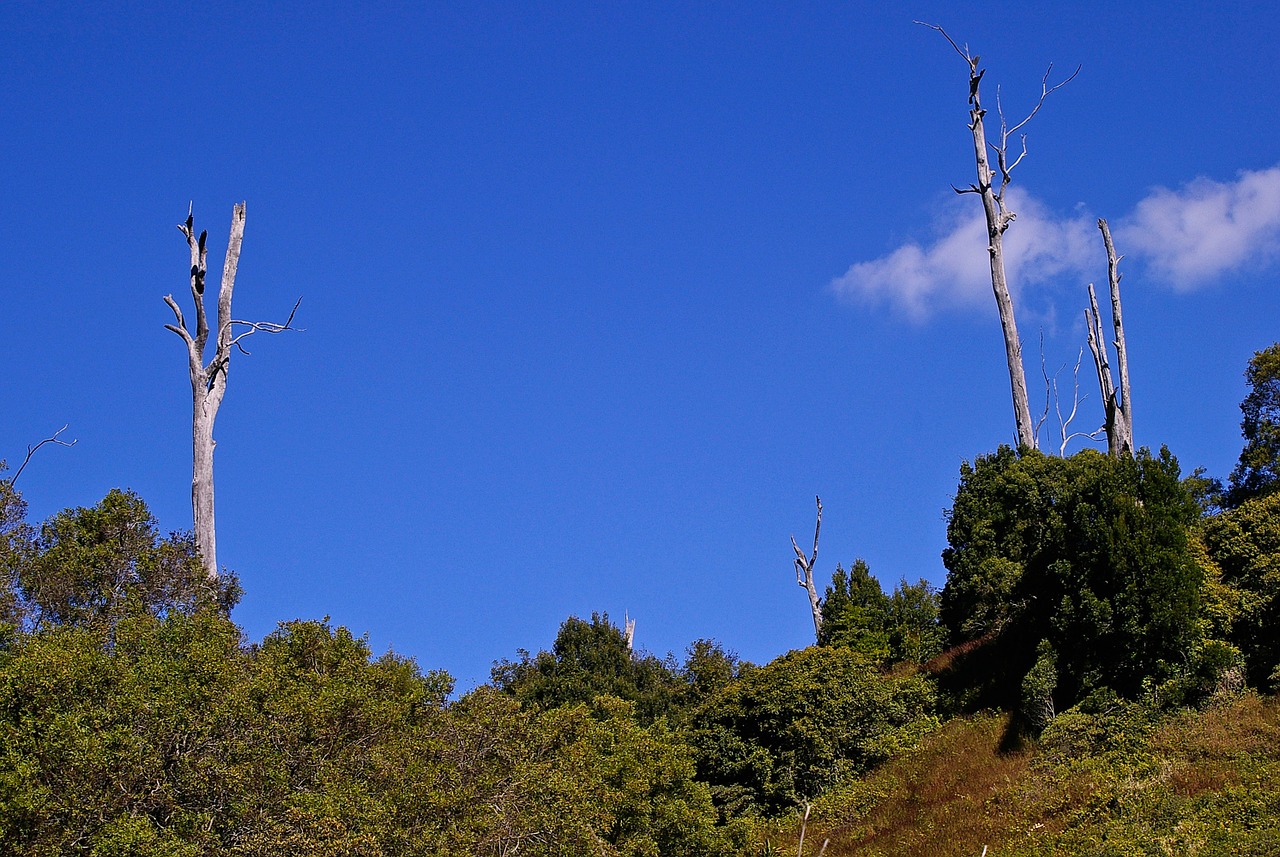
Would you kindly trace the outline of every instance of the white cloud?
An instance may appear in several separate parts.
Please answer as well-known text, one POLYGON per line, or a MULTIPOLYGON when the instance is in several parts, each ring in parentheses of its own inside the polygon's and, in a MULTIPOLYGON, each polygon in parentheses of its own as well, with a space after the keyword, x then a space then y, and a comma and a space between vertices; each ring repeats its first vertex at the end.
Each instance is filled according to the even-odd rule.
MULTIPOLYGON (((1145 266, 1152 276, 1182 290, 1194 288, 1247 265, 1259 265, 1280 257, 1280 169, 1280 165, 1263 171, 1242 171, 1236 181, 1224 183, 1200 177, 1176 191, 1158 187, 1118 221, 1115 229, 1118 251, 1145 266)), ((990 279, 985 225, 979 201, 968 195, 948 200, 930 242, 908 242, 880 258, 853 264, 843 275, 832 280, 831 287, 840 297, 876 304, 891 304, 918 321, 937 309, 989 303, 990 279)), ((1083 214, 1057 215, 1031 196, 1012 188, 1008 194, 1009 206, 1018 216, 1005 235, 1006 274, 1015 300, 1030 290, 1060 280, 1074 286, 1105 277, 1104 257, 1094 218, 1083 214)))
POLYGON ((1280 253, 1280 166, 1261 171, 1242 171, 1235 182, 1223 183, 1200 177, 1177 191, 1159 187, 1139 203, 1117 231, 1117 239, 1127 251, 1142 256, 1152 272, 1180 290, 1192 289, 1248 264, 1268 261, 1280 253))
MULTIPOLYGON (((951 201, 933 240, 925 245, 911 241, 879 259, 853 264, 844 275, 833 280, 830 287, 840 296, 856 300, 893 304, 916 320, 941 307, 989 302, 991 287, 986 228, 979 200, 967 195, 951 201)), ((1098 256, 1092 218, 1082 216, 1059 218, 1052 215, 1043 204, 1011 188, 1007 202, 1018 217, 1006 233, 1004 245, 1006 275, 1014 295, 1027 286, 1040 285, 1065 273, 1082 273, 1098 256)))

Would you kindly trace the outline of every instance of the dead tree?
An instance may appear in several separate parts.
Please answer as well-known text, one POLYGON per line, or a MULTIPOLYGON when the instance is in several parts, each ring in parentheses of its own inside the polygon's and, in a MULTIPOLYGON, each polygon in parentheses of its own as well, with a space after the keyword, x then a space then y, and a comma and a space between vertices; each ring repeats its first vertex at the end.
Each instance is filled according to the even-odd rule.
POLYGON ((170 294, 163 298, 175 315, 176 324, 165 324, 166 328, 181 337, 186 344, 193 401, 193 459, 192 500, 195 537, 208 579, 216 580, 218 576, 214 506, 213 457, 215 445, 213 430, 216 417, 226 392, 230 355, 233 347, 247 354, 241 341, 256 332, 279 333, 290 329, 298 303, 284 324, 244 321, 231 318, 231 306, 245 223, 245 206, 243 202, 234 206, 229 238, 218 296, 215 348, 213 357, 206 363, 204 356, 210 332, 204 305, 207 246, 207 229, 195 235, 192 212, 178 228, 186 238, 190 254, 190 287, 196 311, 195 333, 189 331, 180 307, 170 294))
POLYGON ((820 639, 822 620, 821 601, 814 583, 813 574, 818 552, 818 545, 822 515, 822 506, 820 497, 815 497, 817 509, 815 531, 812 554, 807 556, 796 542, 794 536, 791 537, 791 543, 795 554, 794 565, 798 585, 806 589, 809 599, 815 630, 816 637, 820 639))
POLYGON ((1086 310, 1087 340, 1095 362, 1105 414, 1104 428, 1107 436, 1109 456, 1116 457, 1132 456, 1134 452, 1130 386, 1121 306, 1119 262, 1122 257, 1117 256, 1106 219, 1098 219, 1098 226, 1102 234, 1107 257, 1114 337, 1112 344, 1115 348, 1119 374, 1118 390, 1112 375, 1107 346, 1093 284, 1088 285, 1089 306, 1086 310))
POLYGON ((628 653, 633 653, 633 649, 635 628, 635 620, 630 618, 627 612, 624 610, 624 637, 628 653))
POLYGON ((1020 135, 1021 151, 1009 162, 1009 139, 1021 131, 1037 113, 1049 95, 1073 79, 1080 69, 1058 84, 1049 87, 1048 81, 1052 68, 1051 64, 1042 79, 1042 93, 1036 105, 1023 120, 1009 127, 1001 108, 997 89, 997 108, 1000 124, 997 144, 986 139, 984 120, 987 111, 981 105, 979 88, 985 69, 979 69, 980 57, 971 55, 966 47, 962 50, 941 26, 917 22, 939 32, 965 61, 969 69, 969 114, 977 171, 977 182, 963 188, 952 186, 958 194, 977 193, 982 201, 989 240, 988 248, 991 280, 1002 328, 1009 374, 1018 442, 1021 447, 1033 448, 1037 446, 1036 426, 1032 422, 1026 381, 1014 309, 1006 277, 1003 247, 1003 235, 1017 215, 1006 206, 1005 193, 1012 179, 1012 172, 1027 154, 1025 133, 1020 135), (996 170, 992 169, 987 148, 996 154, 996 170))

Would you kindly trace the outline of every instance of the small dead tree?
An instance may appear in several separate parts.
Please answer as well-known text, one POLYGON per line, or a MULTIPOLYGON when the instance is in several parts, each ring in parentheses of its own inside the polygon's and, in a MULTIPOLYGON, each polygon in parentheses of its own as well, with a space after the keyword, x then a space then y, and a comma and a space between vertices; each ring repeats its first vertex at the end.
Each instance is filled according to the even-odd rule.
POLYGON ((1009 140, 1025 127, 1041 108, 1049 95, 1072 80, 1079 71, 1079 67, 1066 79, 1052 86, 1047 83, 1052 69, 1051 63, 1042 80, 1042 92, 1037 103, 1023 119, 1010 127, 1001 108, 998 89, 996 102, 1000 125, 997 142, 987 141, 984 119, 987 112, 980 100, 980 83, 986 70, 979 68, 980 56, 971 55, 967 47, 962 49, 941 26, 919 21, 915 22, 939 32, 965 61, 969 69, 969 128, 972 134, 978 181, 963 188, 952 186, 958 194, 978 194, 982 201, 989 239, 990 274, 1004 339, 1019 446, 1030 448, 1037 447, 1036 425, 1033 425, 1016 319, 1005 270, 1003 236, 1017 215, 1006 204, 1005 193, 1012 179, 1012 172, 1027 154, 1026 133, 1020 134, 1021 150, 1010 163, 1009 140), (992 169, 987 148, 996 154, 996 170, 992 169))
POLYGON ((808 555, 799 547, 794 537, 791 535, 791 543, 795 554, 794 565, 798 585, 806 589, 809 599, 815 630, 815 636, 820 639, 822 620, 821 600, 816 588, 813 577, 818 551, 818 546, 822 515, 822 505, 820 497, 815 497, 817 511, 812 554, 808 555))
POLYGON ((1098 226, 1102 234, 1107 257, 1114 337, 1112 344, 1115 348, 1119 374, 1119 388, 1115 383, 1109 361, 1109 355, 1093 283, 1088 284, 1089 306, 1086 310, 1087 341, 1095 362, 1105 414, 1104 428, 1107 436, 1109 454, 1113 457, 1133 456, 1134 452, 1131 405, 1131 396, 1121 304, 1119 262, 1122 257, 1117 256, 1106 219, 1098 219, 1098 226))
POLYGON ((627 649, 629 653, 633 653, 634 636, 635 630, 635 620, 630 618, 628 613, 624 610, 624 636, 627 649))
POLYGON ((1059 456, 1065 457, 1067 447, 1071 440, 1078 438, 1096 440, 1102 428, 1089 432, 1070 432, 1070 426, 1078 414, 1081 402, 1088 398, 1088 394, 1081 396, 1079 386, 1079 372, 1083 357, 1083 346, 1080 350, 1073 371, 1073 398, 1070 412, 1064 417, 1062 410, 1063 398, 1058 385, 1058 378, 1062 370, 1066 368, 1066 363, 1062 364, 1052 377, 1048 374, 1045 360, 1043 331, 1041 331, 1040 342, 1041 369, 1045 384, 1045 408, 1036 427, 1037 439, 1051 408, 1055 410, 1058 419, 1060 438, 1059 456))
POLYGON ((163 298, 175 315, 176 324, 165 324, 166 328, 179 336, 186 344, 193 401, 193 458, 192 501, 195 536, 208 579, 216 580, 218 576, 214 506, 213 457, 215 445, 213 431, 215 420, 226 391, 230 355, 233 347, 247 354, 242 344, 245 338, 258 332, 275 333, 296 329, 291 324, 301 299, 283 324, 237 320, 230 313, 243 236, 246 206, 244 202, 234 205, 229 238, 218 296, 215 348, 213 357, 206 363, 204 357, 210 332, 204 304, 207 248, 207 229, 195 234, 192 212, 178 228, 186 238, 190 254, 190 288, 196 311, 195 333, 188 329, 182 311, 171 294, 163 298))

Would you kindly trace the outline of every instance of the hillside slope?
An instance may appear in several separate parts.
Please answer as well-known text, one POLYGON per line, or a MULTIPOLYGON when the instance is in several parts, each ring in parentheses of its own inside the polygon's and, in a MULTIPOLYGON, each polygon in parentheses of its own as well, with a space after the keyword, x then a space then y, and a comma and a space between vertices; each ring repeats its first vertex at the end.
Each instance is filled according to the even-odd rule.
MULTIPOLYGON (((1280 855, 1280 702, 1248 694, 1199 712, 1180 713, 1152 722, 1139 706, 1119 704, 1094 715, 1071 711, 1058 718, 1037 746, 1002 752, 1005 716, 983 715, 950 721, 909 754, 898 758, 871 775, 832 792, 815 805, 808 827, 806 853, 815 855, 824 839, 830 839, 827 856, 856 855, 863 857, 978 857, 986 846, 989 857, 1008 855, 1280 855)), ((784 853, 794 853, 797 828, 774 840, 784 853)))

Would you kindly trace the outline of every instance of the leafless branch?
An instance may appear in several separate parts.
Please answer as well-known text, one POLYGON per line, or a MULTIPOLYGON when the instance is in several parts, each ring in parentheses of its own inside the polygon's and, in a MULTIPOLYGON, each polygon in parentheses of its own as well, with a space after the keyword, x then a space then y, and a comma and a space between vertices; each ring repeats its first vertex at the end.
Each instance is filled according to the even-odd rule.
POLYGON ((799 585, 805 586, 805 573, 810 573, 816 564, 816 562, 822 515, 822 505, 819 497, 815 497, 817 509, 814 542, 812 555, 808 556, 798 545, 794 537, 790 537, 793 549, 797 556, 795 563, 797 571, 797 578, 799 585))
POLYGON ((1036 104, 1024 118, 1012 127, 1008 127, 1007 121, 1000 100, 1000 91, 997 87, 997 108, 1000 124, 1000 144, 989 144, 996 153, 998 166, 1001 174, 1001 190, 998 196, 1003 197, 1004 190, 1011 181, 1012 172, 1027 155, 1026 134, 1020 135, 1021 151, 1012 163, 1008 163, 1008 140, 1027 125, 1038 112, 1049 95, 1073 80, 1080 73, 1081 65, 1077 67, 1069 77, 1050 87, 1047 82, 1054 66, 1050 63, 1042 79, 1042 92, 1036 104))
POLYGON ((624 610, 624 633, 626 645, 628 652, 633 652, 633 647, 636 620, 630 618, 628 613, 624 610))
POLYGON ((1083 348, 1081 348, 1073 372, 1073 399, 1072 408, 1069 415, 1064 419, 1061 412, 1061 399, 1057 386, 1057 373, 1053 380, 1055 407, 1059 420, 1061 437, 1060 456, 1065 457, 1065 450, 1070 440, 1080 437, 1085 437, 1095 441, 1101 428, 1090 433, 1080 432, 1068 433, 1069 427, 1077 415, 1080 403, 1088 398, 1088 393, 1081 397, 1079 389, 1079 372, 1083 357, 1083 348))
POLYGON ((970 65, 976 65, 981 57, 970 57, 967 46, 962 50, 957 44, 941 26, 917 20, 912 23, 932 29, 940 33, 951 45, 960 56, 970 65))
POLYGON ((1042 93, 1036 105, 1024 119, 1015 125, 1006 132, 1003 114, 1001 118, 1002 126, 1002 139, 1006 140, 1010 136, 1028 124, 1041 108, 1049 95, 1071 82, 1081 71, 1082 66, 1078 65, 1072 74, 1052 87, 1048 86, 1048 81, 1054 65, 1050 63, 1042 79, 1042 93))
POLYGON ((7 480, 10 487, 14 485, 35 453, 43 446, 50 443, 69 448, 76 444, 78 440, 64 441, 59 437, 69 426, 65 424, 50 436, 32 446, 28 446, 27 452, 22 463, 12 477, 7 480))
POLYGON ((1116 253, 1109 227, 1105 219, 1098 219, 1098 225, 1104 240, 1104 246, 1108 260, 1108 275, 1112 309, 1114 337, 1113 344, 1116 349, 1119 375, 1119 391, 1118 406, 1123 415, 1124 430, 1126 441, 1132 453, 1133 436, 1131 392, 1128 367, 1126 339, 1124 333, 1120 288, 1122 276, 1118 268, 1119 263, 1124 257, 1116 253))
POLYGON ((292 323, 302 299, 300 296, 283 324, 271 322, 254 322, 243 320, 231 320, 229 324, 244 326, 248 329, 230 339, 228 345, 235 346, 241 353, 250 354, 240 343, 246 337, 259 332, 263 332, 271 334, 276 334, 288 331, 301 331, 305 329, 292 327, 292 323))
MULTIPOLYGON (((997 105, 1001 120, 998 142, 991 143, 987 140, 984 118, 987 112, 981 103, 980 86, 986 71, 980 67, 980 57, 972 54, 966 45, 962 48, 940 25, 917 21, 921 25, 939 32, 968 66, 969 129, 972 133, 977 180, 965 189, 952 185, 956 194, 973 193, 981 197, 987 229, 992 286, 1001 322, 1019 447, 1037 448, 1039 425, 1034 423, 1031 413, 1015 312, 1005 269, 1003 236, 1016 217, 1016 213, 1008 209, 1004 194, 1011 181, 1008 147, 1009 136, 1022 128, 1039 109, 1049 93, 1065 83, 1049 87, 1047 74, 1042 81, 1042 95, 1036 107, 1026 118, 1010 129, 1004 117, 997 89, 997 105), (996 170, 992 169, 991 152, 995 152, 996 170)), ((1014 166, 1026 155, 1025 138, 1022 151, 1015 159, 1014 166)))
POLYGON ((1043 425, 1046 420, 1049 413, 1051 400, 1053 397, 1053 392, 1051 384, 1051 380, 1047 372, 1044 344, 1044 334, 1043 329, 1041 327, 1039 337, 1041 370, 1046 386, 1044 410, 1035 427, 1035 436, 1038 444, 1039 435, 1043 425))
POLYGON ((1103 427, 1107 433, 1109 454, 1116 457, 1133 455, 1133 439, 1129 379, 1119 286, 1121 277, 1117 267, 1121 258, 1116 254, 1109 228, 1105 220, 1099 218, 1098 225, 1103 237, 1108 260, 1108 275, 1112 306, 1112 319, 1115 336, 1112 343, 1116 349, 1121 386, 1117 389, 1111 370, 1107 345, 1093 284, 1088 285, 1089 305, 1086 309, 1088 344, 1093 355, 1104 406, 1105 421, 1103 427))
POLYGON ((190 287, 196 310, 197 328, 194 337, 197 352, 202 355, 209 331, 203 299, 207 269, 207 230, 203 230, 197 238, 194 232, 193 203, 189 205, 188 218, 176 226, 185 237, 190 251, 190 287))

